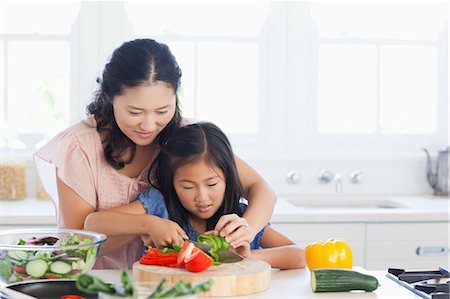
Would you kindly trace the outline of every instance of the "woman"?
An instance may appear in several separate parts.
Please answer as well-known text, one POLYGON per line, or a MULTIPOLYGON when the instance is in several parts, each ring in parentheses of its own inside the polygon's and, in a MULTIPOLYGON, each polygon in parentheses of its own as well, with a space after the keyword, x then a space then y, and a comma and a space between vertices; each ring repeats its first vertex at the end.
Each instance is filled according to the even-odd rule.
MULTIPOLYGON (((39 171, 50 164, 56 168, 50 173, 56 174, 56 178, 41 178, 48 190, 55 179, 57 192, 52 197, 57 208, 58 226, 62 228, 83 229, 86 217, 91 213, 129 203, 139 193, 149 188, 147 174, 150 165, 159 151, 160 146, 182 123, 177 94, 180 84, 181 72, 175 59, 167 46, 150 39, 137 39, 123 44, 113 52, 111 59, 105 66, 100 82, 100 87, 93 102, 87 106, 88 117, 59 134, 47 144, 35 153, 35 160, 39 171)), ((159 247, 174 243, 181 244, 187 235, 175 222, 150 215, 125 215, 114 220, 111 226, 117 229, 119 237, 111 238, 104 244, 97 260, 95 268, 117 268, 130 267, 141 255, 142 243, 138 235, 148 244, 159 247), (132 229, 124 229, 130 221, 136 224, 132 229)), ((246 222, 244 227, 240 219, 224 217, 215 228, 216 232, 236 242, 253 239, 256 233, 266 225, 272 213, 276 196, 259 174, 243 161, 236 157, 236 162, 244 191, 249 201, 249 208, 242 219, 246 222)))

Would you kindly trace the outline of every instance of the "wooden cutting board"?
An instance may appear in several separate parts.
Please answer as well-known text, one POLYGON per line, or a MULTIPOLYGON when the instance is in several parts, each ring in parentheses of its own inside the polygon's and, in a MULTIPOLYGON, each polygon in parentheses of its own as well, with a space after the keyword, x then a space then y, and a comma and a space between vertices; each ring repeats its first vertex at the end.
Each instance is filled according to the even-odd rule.
POLYGON ((183 279, 191 283, 195 283, 204 281, 210 278, 214 280, 214 283, 208 292, 200 293, 199 297, 237 296, 252 294, 263 291, 269 288, 271 276, 271 266, 267 263, 259 260, 251 259, 245 259, 239 262, 222 264, 217 266, 212 266, 206 271, 198 273, 192 273, 183 268, 174 268, 159 266, 147 265, 143 265, 137 262, 133 265, 132 277, 134 281, 139 282, 143 281, 158 282, 165 277, 169 282, 174 282, 183 279))

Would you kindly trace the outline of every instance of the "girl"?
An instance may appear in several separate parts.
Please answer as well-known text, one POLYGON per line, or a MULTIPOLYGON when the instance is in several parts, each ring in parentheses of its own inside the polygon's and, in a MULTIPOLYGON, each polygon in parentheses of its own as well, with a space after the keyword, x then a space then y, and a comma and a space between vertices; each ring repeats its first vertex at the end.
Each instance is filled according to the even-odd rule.
MULTIPOLYGON (((35 153, 34 157, 42 182, 54 201, 59 228, 83 229, 85 220, 90 213, 105 210, 131 202, 139 192, 146 190, 150 185, 147 179, 148 169, 159 151, 161 145, 183 122, 180 111, 177 93, 180 85, 181 71, 168 46, 151 39, 137 39, 124 43, 114 51, 98 80, 99 87, 94 99, 87 107, 87 117, 59 134, 35 153)), ((149 215, 126 215, 115 219, 111 229, 116 237, 110 237, 102 246, 95 267, 109 269, 129 267, 140 257, 142 245, 139 235, 154 246, 159 247, 174 243, 182 244, 185 233, 175 222, 149 215)), ((258 173, 238 157, 234 157, 241 177, 241 182, 249 200, 249 209, 244 215, 249 224, 249 230, 236 230, 235 218, 225 218, 217 223, 216 230, 237 242, 254 239, 255 234, 269 221, 275 202, 275 194, 258 173)))
MULTIPOLYGON (((85 224, 86 229, 103 232, 109 235, 111 232, 107 223, 113 222, 120 213, 137 214, 150 214, 172 220, 179 224, 187 234, 191 240, 196 240, 199 234, 214 230, 219 222, 225 217, 235 219, 234 223, 235 229, 247 229, 247 225, 242 216, 247 206, 242 202, 244 194, 230 143, 224 133, 214 124, 203 122, 184 126, 176 131, 161 148, 160 153, 150 169, 150 180, 154 187, 138 195, 133 203, 104 212, 90 214, 87 218, 85 224)), ((251 242, 245 241, 235 242, 228 236, 224 239, 231 241, 230 245, 243 255, 267 261, 272 267, 284 269, 305 267, 304 250, 297 246, 287 238, 267 225, 251 242)))

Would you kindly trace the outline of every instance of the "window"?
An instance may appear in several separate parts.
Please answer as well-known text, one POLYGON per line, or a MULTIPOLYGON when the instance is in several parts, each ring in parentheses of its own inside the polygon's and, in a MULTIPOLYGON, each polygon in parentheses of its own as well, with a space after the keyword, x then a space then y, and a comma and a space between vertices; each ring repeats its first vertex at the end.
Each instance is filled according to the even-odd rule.
POLYGON ((1 134, 3 145, 11 144, 21 147, 27 146, 32 151, 37 142, 45 137, 50 137, 69 125, 69 79, 71 58, 70 37, 71 27, 77 15, 80 6, 79 2, 30 2, 8 1, 2 3, 1 50, 1 87, 0 106, 2 112, 0 116, 1 134))
POLYGON ((260 111, 259 90, 260 40, 264 33, 263 28, 270 9, 270 2, 151 2, 147 3, 126 1, 124 6, 128 17, 133 26, 135 36, 153 37, 166 43, 170 46, 183 71, 181 97, 181 102, 184 116, 214 122, 230 134, 256 134, 262 130, 260 111))
POLYGON ((448 10, 446 2, 400 2, 396 3, 380 2, 356 2, 336 3, 312 2, 311 7, 311 14, 317 29, 318 56, 317 81, 317 121, 319 133, 328 134, 432 134, 437 132, 438 74, 438 53, 442 31, 445 30, 448 10))
POLYGON ((154 38, 169 45, 177 59, 183 72, 180 100, 184 116, 217 123, 229 136, 237 153, 244 158, 271 161, 279 159, 306 159, 319 153, 326 155, 335 153, 360 154, 416 153, 424 146, 443 146, 448 140, 448 29, 448 3, 427 1, 396 2, 318 1, 97 1, 69 2, 12 1, 0 3, 3 7, 0 48, 0 119, 2 142, 42 132, 47 138, 83 117, 86 106, 98 86, 95 81, 113 50, 124 41, 139 37, 154 38))

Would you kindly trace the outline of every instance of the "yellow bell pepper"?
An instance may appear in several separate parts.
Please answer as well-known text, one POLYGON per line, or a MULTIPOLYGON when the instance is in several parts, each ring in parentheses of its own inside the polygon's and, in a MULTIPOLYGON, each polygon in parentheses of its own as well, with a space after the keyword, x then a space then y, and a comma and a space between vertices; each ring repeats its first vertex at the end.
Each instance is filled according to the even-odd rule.
POLYGON ((305 250, 305 253, 307 265, 310 271, 314 269, 323 268, 343 268, 352 269, 352 253, 350 248, 347 243, 343 239, 339 238, 329 238, 326 242, 318 241, 308 244, 305 250))

